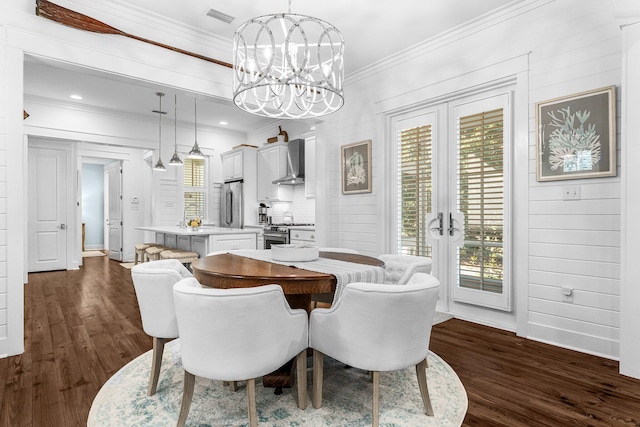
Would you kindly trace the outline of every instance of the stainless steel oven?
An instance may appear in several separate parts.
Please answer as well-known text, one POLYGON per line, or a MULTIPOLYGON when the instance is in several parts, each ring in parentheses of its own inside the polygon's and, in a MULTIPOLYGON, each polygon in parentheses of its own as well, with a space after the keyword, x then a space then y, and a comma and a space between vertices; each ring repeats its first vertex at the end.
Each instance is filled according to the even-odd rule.
POLYGON ((290 232, 289 227, 294 226, 312 226, 315 224, 305 223, 279 223, 263 227, 264 249, 270 249, 272 244, 286 244, 290 243, 290 232))
POLYGON ((275 227, 265 227, 263 231, 264 249, 270 249, 273 244, 289 244, 289 232, 288 228, 279 227, 275 227))

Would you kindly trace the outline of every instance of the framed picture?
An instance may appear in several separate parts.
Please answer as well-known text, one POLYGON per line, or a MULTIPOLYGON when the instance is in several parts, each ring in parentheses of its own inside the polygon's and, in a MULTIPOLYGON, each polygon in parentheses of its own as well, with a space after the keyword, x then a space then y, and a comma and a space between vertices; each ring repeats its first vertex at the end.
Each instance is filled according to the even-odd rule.
POLYGON ((569 96, 536 103, 536 113, 537 145, 536 156, 538 181, 546 181, 616 176, 615 85, 569 96))
POLYGON ((371 175, 371 139, 342 146, 341 150, 342 194, 352 194, 372 192, 371 175))

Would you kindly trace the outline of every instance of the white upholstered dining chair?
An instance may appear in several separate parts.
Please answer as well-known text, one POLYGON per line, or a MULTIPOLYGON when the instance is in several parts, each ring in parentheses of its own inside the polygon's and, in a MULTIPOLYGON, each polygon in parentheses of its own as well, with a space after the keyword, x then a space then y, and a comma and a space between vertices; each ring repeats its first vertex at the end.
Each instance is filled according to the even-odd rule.
POLYGON ((174 287, 174 298, 180 336, 181 356, 185 372, 183 396, 177 426, 184 426, 189 412, 196 376, 214 380, 234 382, 246 380, 249 426, 257 426, 255 379, 274 371, 296 356, 297 370, 297 403, 299 408, 305 409, 307 400, 306 350, 308 346, 308 319, 306 311, 301 309, 290 309, 280 285, 265 285, 256 287, 228 289, 202 288, 196 280, 192 278, 180 281, 174 287))
POLYGON ((131 274, 140 311, 144 332, 153 338, 153 353, 150 380, 148 390, 148 396, 154 395, 156 391, 165 343, 170 340, 178 337, 178 331, 173 300, 173 285, 184 278, 193 276, 178 260, 162 260, 138 264, 131 269, 131 274))
POLYGON ((426 372, 428 348, 440 281, 429 274, 418 273, 404 286, 394 286, 385 284, 355 283, 348 284, 338 302, 331 309, 316 309, 311 312, 309 322, 309 345, 314 352, 312 404, 316 408, 322 407, 323 354, 349 366, 373 372, 373 426, 377 427, 379 422, 379 372, 399 370, 415 366, 419 388, 427 415, 433 415, 427 384, 426 372))
POLYGON ((405 285, 414 274, 417 272, 431 274, 432 262, 431 258, 419 256, 391 254, 384 254, 377 257, 385 263, 385 284, 405 285))

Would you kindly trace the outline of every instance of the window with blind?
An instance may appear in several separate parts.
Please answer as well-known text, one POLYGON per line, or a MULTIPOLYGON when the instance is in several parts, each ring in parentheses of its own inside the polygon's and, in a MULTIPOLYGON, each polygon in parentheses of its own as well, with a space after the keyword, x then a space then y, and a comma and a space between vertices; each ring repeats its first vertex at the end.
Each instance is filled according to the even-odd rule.
POLYGON ((399 131, 398 165, 398 205, 399 254, 423 256, 431 256, 431 250, 426 241, 426 223, 425 214, 432 212, 432 125, 426 125, 399 131))
POLYGON ((207 217, 206 200, 207 188, 206 163, 204 159, 188 159, 184 159, 183 174, 184 207, 185 217, 188 219, 199 218, 203 219, 207 217))
POLYGON ((500 108, 458 118, 458 142, 457 165, 458 172, 457 199, 457 209, 465 215, 465 235, 464 246, 458 249, 458 274, 460 287, 496 293, 503 293, 504 267, 503 229, 504 219, 504 170, 503 166, 504 150, 504 126, 503 109, 500 108))

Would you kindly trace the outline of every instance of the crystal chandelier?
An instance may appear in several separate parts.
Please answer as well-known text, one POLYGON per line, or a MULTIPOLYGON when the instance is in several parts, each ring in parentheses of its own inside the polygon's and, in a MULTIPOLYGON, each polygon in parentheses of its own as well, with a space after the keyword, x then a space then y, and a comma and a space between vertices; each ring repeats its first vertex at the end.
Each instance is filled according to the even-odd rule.
POLYGON ((152 112, 157 112, 159 117, 159 155, 157 163, 153 166, 153 170, 158 171, 165 171, 166 169, 162 161, 162 155, 161 151, 162 145, 162 131, 161 133, 162 125, 162 115, 167 113, 162 111, 162 98, 165 94, 161 92, 157 92, 156 94, 159 98, 159 110, 155 110, 152 112))
POLYGON ((169 162, 170 165, 178 166, 182 166, 183 164, 182 160, 181 160, 177 151, 177 95, 174 95, 174 153, 172 157, 169 162))
POLYGON ((245 22, 235 32, 233 49, 234 65, 233 99, 236 106, 250 113, 271 118, 296 119, 320 117, 334 112, 341 108, 344 102, 343 91, 343 65, 344 39, 338 29, 323 20, 305 15, 291 14, 289 1, 289 12, 258 17, 245 22))

